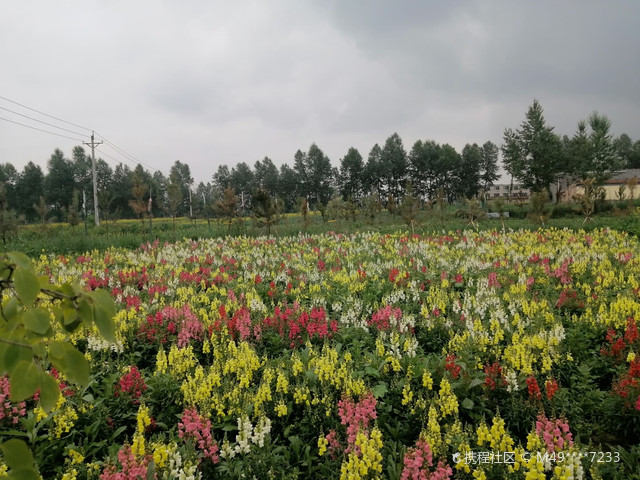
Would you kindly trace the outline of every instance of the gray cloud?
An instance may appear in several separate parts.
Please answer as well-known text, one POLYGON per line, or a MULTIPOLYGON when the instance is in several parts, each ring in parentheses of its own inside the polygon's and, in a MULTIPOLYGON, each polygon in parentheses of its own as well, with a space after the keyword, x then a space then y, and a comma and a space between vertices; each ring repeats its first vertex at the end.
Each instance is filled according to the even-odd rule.
MULTIPOLYGON (((149 165, 167 172, 176 158, 189 163, 196 179, 207 181, 220 163, 253 162, 267 155, 278 163, 291 162, 294 152, 317 142, 336 164, 352 145, 366 155, 373 144, 398 131, 408 148, 418 139, 431 138, 460 148, 467 142, 500 141, 505 127, 518 127, 533 98, 541 100, 548 121, 561 133, 572 134, 578 121, 595 109, 610 116, 614 131, 640 138, 640 92, 636 86, 640 65, 640 40, 636 33, 640 5, 636 2, 483 2, 479 1, 441 2, 332 1, 313 4, 290 0, 274 2, 122 2, 77 1, 53 2, 42 0, 5 6, 0 23, 0 54, 3 64, 0 95, 101 132, 114 143, 149 165)), ((54 147, 69 152, 76 142, 43 134, 0 121, 0 160, 20 167, 31 160, 44 166, 54 147)), ((104 152, 124 161, 116 152, 105 148, 104 152)))

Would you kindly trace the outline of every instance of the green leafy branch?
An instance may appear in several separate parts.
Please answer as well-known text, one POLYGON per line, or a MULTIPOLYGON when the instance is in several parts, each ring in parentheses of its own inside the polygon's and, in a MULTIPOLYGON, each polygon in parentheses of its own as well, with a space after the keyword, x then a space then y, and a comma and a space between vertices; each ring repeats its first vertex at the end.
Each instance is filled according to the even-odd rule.
MULTIPOLYGON (((30 398, 39 390, 40 405, 48 413, 57 405, 61 389, 56 379, 45 370, 44 365, 50 364, 73 383, 84 387, 89 381, 89 365, 84 355, 70 342, 50 339, 54 336, 52 320, 59 323, 66 332, 73 333, 86 324, 94 324, 103 338, 111 342, 116 342, 114 322, 115 306, 108 292, 101 290, 87 292, 80 286, 67 283, 60 285, 52 284, 47 276, 37 276, 30 259, 24 254, 18 252, 0 253, 0 293, 2 300, 0 307, 0 375, 8 375, 11 386, 11 401, 20 402, 30 398)), ((12 439, 0 444, 6 463, 11 469, 11 478, 29 479, 39 478, 30 449, 22 440, 12 439)))

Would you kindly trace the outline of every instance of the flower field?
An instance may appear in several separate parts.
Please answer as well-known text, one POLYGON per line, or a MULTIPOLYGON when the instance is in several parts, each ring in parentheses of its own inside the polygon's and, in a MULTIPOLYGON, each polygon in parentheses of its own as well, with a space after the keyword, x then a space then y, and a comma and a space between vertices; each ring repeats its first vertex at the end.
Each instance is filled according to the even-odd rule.
MULTIPOLYGON (((30 443, 43 478, 83 479, 292 478, 396 479, 495 478, 632 478, 640 469, 640 346, 640 244, 637 238, 606 229, 590 232, 548 229, 531 232, 461 232, 430 236, 369 233, 268 238, 231 238, 144 245, 137 250, 113 249, 71 257, 42 255, 34 261, 36 270, 56 283, 75 282, 88 290, 105 289, 115 298, 117 344, 106 343, 91 326, 68 334, 58 325, 55 338, 71 340, 90 362, 90 383, 81 388, 48 366, 62 387, 57 407, 48 415, 34 398, 18 403, 9 400, 9 379, 0 377, 0 439, 23 438, 30 443)), ((8 470, 0 461, 0 478, 8 470)))

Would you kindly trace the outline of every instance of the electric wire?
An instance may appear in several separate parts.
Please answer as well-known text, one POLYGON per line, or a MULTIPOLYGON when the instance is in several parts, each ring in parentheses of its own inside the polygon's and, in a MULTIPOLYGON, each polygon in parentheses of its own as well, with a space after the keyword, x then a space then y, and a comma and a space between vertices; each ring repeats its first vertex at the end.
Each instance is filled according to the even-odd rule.
POLYGON ((128 153, 121 149, 113 143, 111 142, 99 133, 95 132, 96 136, 97 136, 103 140, 104 144, 109 146, 115 150, 122 155, 133 161, 139 162, 139 160, 134 156, 128 153))
POLYGON ((0 120, 2 120, 18 125, 35 130, 65 138, 80 142, 84 142, 82 141, 84 140, 57 133, 35 127, 11 120, 0 116, 0 120))
POLYGON ((41 123, 45 125, 65 131, 71 133, 75 134, 76 135, 83 136, 86 134, 63 128, 65 127, 60 127, 55 125, 20 113, 0 106, 0 109, 4 110, 9 112, 34 121, 41 123))
POLYGON ((136 161, 136 165, 139 164, 147 167, 150 171, 154 171, 154 167, 151 166, 139 160, 139 159, 123 150, 111 142, 106 138, 102 135, 97 132, 94 133, 101 138, 104 142, 104 144, 110 147, 126 158, 128 158, 132 163, 136 161))
MULTIPOLYGON (((64 123, 75 127, 91 131, 102 139, 105 145, 110 147, 132 164, 140 164, 148 168, 153 171, 154 167, 142 162, 134 156, 123 150, 100 134, 87 127, 70 122, 15 101, 0 95, 1 99, 29 110, 64 123)), ((0 106, 0 109, 61 130, 66 131, 75 135, 84 136, 84 134, 63 128, 14 111, 0 106)), ((83 140, 52 132, 25 124, 1 117, 0 119, 12 123, 46 133, 84 143, 83 140)), ((115 162, 123 163, 102 151, 100 152, 115 162)))
POLYGON ((40 114, 73 126, 79 128, 91 131, 92 129, 79 125, 67 121, 49 114, 45 113, 12 100, 0 95, 0 99, 4 100, 40 114))

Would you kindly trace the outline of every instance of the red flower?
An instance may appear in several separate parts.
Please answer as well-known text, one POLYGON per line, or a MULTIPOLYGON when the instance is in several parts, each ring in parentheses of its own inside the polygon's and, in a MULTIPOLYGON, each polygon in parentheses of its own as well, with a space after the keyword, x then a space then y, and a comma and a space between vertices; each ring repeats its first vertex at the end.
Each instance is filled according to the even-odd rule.
POLYGON ((528 391, 530 398, 537 400, 539 400, 542 398, 539 386, 535 377, 533 376, 529 376, 526 380, 528 391))
POLYGON ((462 368, 455 363, 456 358, 457 358, 455 354, 449 354, 451 355, 447 355, 445 362, 445 369, 450 372, 454 379, 458 379, 461 369, 462 368))
POLYGON ((139 403, 138 399, 147 388, 145 382, 136 366, 134 365, 129 368, 129 372, 122 376, 119 382, 116 386, 114 394, 116 397, 122 394, 130 396, 130 398, 134 400, 134 403, 139 403))
POLYGON ((554 396, 559 388, 559 386, 556 380, 554 379, 550 379, 545 383, 545 387, 546 395, 547 399, 551 400, 554 396))
POLYGON ((501 387, 505 387, 507 383, 502 372, 502 368, 498 362, 494 362, 492 365, 487 364, 484 368, 484 372, 486 376, 484 382, 486 387, 492 390, 501 387))

